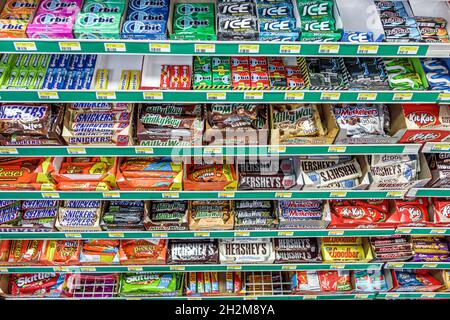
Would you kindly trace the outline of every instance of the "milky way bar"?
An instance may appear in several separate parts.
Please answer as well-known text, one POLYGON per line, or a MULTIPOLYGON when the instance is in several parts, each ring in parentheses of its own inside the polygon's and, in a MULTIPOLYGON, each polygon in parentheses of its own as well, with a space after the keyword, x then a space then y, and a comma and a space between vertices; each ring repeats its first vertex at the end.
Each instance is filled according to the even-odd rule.
POLYGON ((199 104, 195 105, 173 105, 169 104, 165 105, 154 105, 150 104, 142 107, 141 113, 155 114, 170 115, 189 115, 200 116, 202 112, 202 108, 203 106, 199 104))
POLYGON ((152 213, 151 220, 154 221, 177 221, 182 220, 186 213, 184 212, 159 212, 157 213, 152 213))
POLYGON ((246 210, 238 209, 240 210, 236 210, 235 213, 236 217, 241 218, 248 218, 267 217, 265 218, 271 217, 273 216, 272 211, 268 210, 260 209, 246 210))
POLYGON ((339 164, 333 167, 318 170, 309 172, 302 172, 306 184, 313 184, 317 186, 325 186, 337 182, 350 179, 358 178, 362 176, 361 169, 356 159, 339 164))
POLYGON ((236 209, 251 209, 255 208, 262 209, 270 209, 271 207, 271 201, 269 200, 241 200, 239 201, 235 201, 234 204, 236 209))
POLYGON ((276 238, 275 241, 275 249, 279 251, 305 251, 318 252, 318 243, 316 238, 276 238))
POLYGON ((251 218, 245 217, 247 218, 237 218, 236 222, 236 226, 240 225, 241 226, 250 226, 248 227, 255 226, 268 226, 273 224, 275 220, 274 218, 262 217, 249 217, 251 218))
POLYGON ((45 208, 54 207, 58 206, 58 201, 56 200, 24 200, 22 203, 22 209, 26 210, 29 209, 34 209, 45 208))
POLYGON ((71 122, 86 122, 90 123, 95 122, 130 122, 131 112, 125 111, 99 111, 95 112, 77 111, 71 111, 71 122))
POLYGON ((193 117, 169 115, 154 114, 150 113, 141 114, 140 121, 144 126, 145 128, 152 127, 160 127, 178 129, 195 129, 197 124, 198 117, 193 117))
POLYGON ((184 212, 187 208, 187 203, 184 201, 155 201, 151 203, 151 210, 153 213, 162 212, 182 211, 184 212))
POLYGON ((101 205, 101 201, 99 200, 68 200, 64 201, 64 207, 69 208, 99 208, 101 205))
POLYGON ((242 172, 239 175, 239 189, 244 190, 259 190, 257 189, 266 190, 285 190, 293 188, 296 186, 296 178, 295 174, 293 175, 275 174, 277 175, 259 175, 249 174, 242 172))

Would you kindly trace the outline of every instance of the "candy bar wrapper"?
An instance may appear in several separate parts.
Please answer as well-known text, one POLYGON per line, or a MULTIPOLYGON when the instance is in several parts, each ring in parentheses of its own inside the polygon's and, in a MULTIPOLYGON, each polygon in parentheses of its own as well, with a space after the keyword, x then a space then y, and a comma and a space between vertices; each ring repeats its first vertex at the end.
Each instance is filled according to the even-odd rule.
POLYGON ((79 263, 80 247, 80 241, 74 240, 44 240, 43 243, 40 260, 40 263, 48 265, 56 264, 59 265, 75 265, 79 263))
POLYGON ((9 254, 8 263, 13 264, 38 264, 41 255, 42 245, 43 247, 43 242, 39 240, 16 240, 11 242, 10 252, 9 254))
POLYGON ((163 239, 153 239, 151 240, 132 240, 122 241, 120 246, 119 253, 119 259, 121 264, 166 264, 167 246, 167 240, 163 239))
POLYGON ((207 191, 228 190, 237 190, 237 185, 236 170, 234 164, 222 164, 202 165, 200 166, 192 164, 185 164, 185 174, 183 178, 183 190, 203 190, 207 191))
POLYGON ((297 271, 292 275, 291 280, 292 290, 295 292, 315 292, 320 291, 320 287, 319 278, 317 271, 297 271))
POLYGON ((89 241, 83 241, 80 256, 80 264, 119 264, 119 248, 120 242, 117 240, 91 240, 89 241))
POLYGON ((82 208, 78 209, 66 208, 59 208, 57 219, 55 224, 55 228, 61 231, 101 231, 100 222, 101 211, 100 208, 82 208))
POLYGON ((10 277, 8 286, 9 292, 12 296, 17 296, 21 297, 28 296, 40 297, 57 298, 63 296, 63 287, 65 283, 66 274, 48 273, 34 273, 30 274, 14 274, 10 277))
POLYGON ((443 284, 439 281, 436 273, 431 271, 425 270, 391 270, 389 275, 392 280, 393 287, 390 291, 401 292, 421 292, 436 291, 442 288, 443 284))
POLYGON ((182 240, 173 240, 169 242, 168 248, 168 263, 173 264, 214 264, 218 263, 219 259, 218 245, 216 240, 211 240, 189 241, 189 242, 182 240))
POLYGON ((121 275, 120 286, 120 295, 125 296, 178 296, 182 294, 180 289, 183 278, 179 273, 127 273, 121 275))
POLYGON ((190 203, 188 216, 189 226, 189 230, 228 230, 233 229, 235 222, 234 214, 231 203, 228 203, 224 206, 207 205, 199 206, 194 206, 190 203))
POLYGON ((244 239, 220 239, 219 248, 221 263, 229 264, 238 263, 273 263, 275 259, 275 255, 272 240, 270 239, 263 239, 248 238, 244 239))

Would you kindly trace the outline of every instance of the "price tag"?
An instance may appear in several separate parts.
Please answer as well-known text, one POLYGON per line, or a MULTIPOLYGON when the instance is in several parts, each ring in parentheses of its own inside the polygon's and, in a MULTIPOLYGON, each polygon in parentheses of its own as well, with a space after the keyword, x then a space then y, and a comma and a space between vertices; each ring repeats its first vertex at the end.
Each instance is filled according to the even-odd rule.
POLYGON ((37 51, 36 43, 34 42, 14 42, 14 46, 16 51, 37 51))
POLYGON ((330 192, 330 197, 333 198, 342 198, 347 196, 347 192, 341 192, 338 191, 334 192, 330 192))
POLYGON ((264 94, 264 92, 244 92, 244 99, 247 100, 263 100, 264 94))
POLYGON ((434 298, 436 297, 436 293, 429 292, 427 293, 422 293, 421 296, 423 298, 434 298))
POLYGON ((403 268, 404 266, 404 264, 402 263, 388 263, 388 265, 387 263, 388 267, 393 268, 403 268))
POLYGON ((126 52, 126 47, 125 43, 105 43, 104 46, 106 52, 126 52))
POLYGON ((183 271, 185 270, 185 266, 170 266, 169 269, 171 271, 183 271))
POLYGON ((57 192, 43 192, 42 194, 42 198, 45 199, 59 199, 60 197, 59 193, 57 192))
POLYGON ((209 237, 210 235, 210 233, 208 232, 195 232, 194 235, 194 237, 209 237))
POLYGON ((162 198, 166 199, 170 199, 179 198, 179 192, 163 192, 162 194, 162 198))
POLYGON ((289 101, 304 100, 304 92, 286 92, 285 95, 285 100, 289 101))
POLYGON ((293 236, 294 234, 294 232, 292 231, 279 231, 278 234, 278 236, 282 237, 286 236, 290 237, 288 236, 293 236))
POLYGON ((243 296, 243 299, 246 300, 257 300, 257 296, 243 296))
POLYGON ((5 155, 5 154, 8 155, 17 155, 18 153, 18 149, 13 147, 0 147, 0 154, 5 155))
POLYGON ((423 268, 438 268, 438 264, 436 263, 425 263, 427 264, 423 264, 422 267, 423 268))
POLYGON ((65 233, 65 237, 68 238, 82 238, 82 235, 79 233, 65 233))
POLYGON ((238 52, 240 53, 249 54, 255 54, 259 53, 260 47, 259 45, 249 44, 240 44, 238 48, 238 52))
POLYGON ((360 54, 377 54, 378 52, 379 46, 377 45, 359 45, 358 48, 357 53, 360 54))
POLYGON ((205 154, 222 154, 223 152, 223 151, 222 147, 204 147, 203 152, 205 154))
POLYGON ((450 149, 450 144, 435 144, 434 146, 433 144, 431 150, 434 151, 449 151, 450 149))
POLYGON ((116 191, 110 191, 106 192, 103 192, 103 198, 120 198, 120 192, 116 191))
POLYGON ((109 232, 108 235, 109 238, 124 238, 124 233, 122 232, 109 232))
POLYGON ((0 273, 8 273, 8 268, 2 267, 0 267, 0 273))
POLYGON ((208 92, 207 95, 207 100, 226 100, 226 93, 224 92, 208 92))
POLYGON ((154 152, 154 151, 153 147, 135 147, 135 153, 138 154, 153 154, 154 152))
POLYGON ((194 49, 195 53, 215 53, 215 44, 195 44, 194 49))
POLYGON ((386 296, 386 298, 399 298, 400 296, 400 294, 398 293, 387 293, 386 296))
POLYGON ((86 149, 83 147, 67 147, 67 153, 71 155, 77 155, 86 154, 86 149))
POLYGON ((276 192, 275 195, 276 198, 290 198, 292 197, 292 193, 288 192, 276 192))
POLYGON ((171 51, 171 45, 167 43, 150 43, 149 46, 149 51, 153 53, 170 53, 171 51))
POLYGON ((355 297, 357 299, 367 299, 369 298, 369 294, 356 294, 355 297))
POLYGON ((357 100, 360 101, 375 101, 377 98, 377 93, 359 93, 357 97, 357 100))
POLYGON ((54 266, 53 269, 54 272, 68 272, 69 268, 68 270, 68 267, 62 266, 54 266))
POLYGON ((161 92, 143 92, 144 101, 145 100, 163 100, 163 93, 161 92))
POLYGON ((328 148, 328 152, 331 153, 342 153, 346 152, 346 146, 331 146, 328 148))
POLYGON ((440 93, 438 98, 440 102, 441 101, 450 101, 450 93, 446 93, 448 92, 444 93, 440 93))
POLYGON ((319 53, 322 54, 338 54, 339 52, 340 46, 338 45, 334 45, 324 44, 319 46, 319 53))
POLYGON ((402 198, 404 196, 405 192, 403 191, 390 191, 386 193, 386 197, 391 198, 402 198))
POLYGON ((96 271, 96 267, 86 266, 85 267, 81 267, 80 270, 83 272, 94 272, 96 271))
POLYGON ((80 42, 74 42, 72 41, 68 42, 64 41, 66 42, 59 42, 59 45, 60 51, 65 51, 63 52, 72 51, 81 51, 81 47, 80 42))
POLYGON ((168 234, 167 233, 157 232, 152 232, 152 237, 155 238, 167 238, 168 236, 168 234))
POLYGON ((52 91, 47 91, 43 92, 38 92, 38 95, 39 99, 44 100, 55 100, 59 99, 59 97, 58 92, 52 91))
POLYGON ((444 234, 446 233, 446 229, 431 229, 430 232, 430 234, 444 234))
POLYGON ((412 229, 406 228, 399 228, 395 231, 398 233, 406 234, 410 234, 412 231, 412 229))
POLYGON ((313 300, 317 299, 317 295, 304 295, 303 298, 305 300, 313 300))
POLYGON ((284 45, 280 45, 280 54, 299 54, 301 49, 301 46, 299 45, 286 45, 282 44, 284 45))
POLYGON ((408 101, 412 99, 413 95, 413 93, 394 93, 393 98, 394 101, 408 101))
POLYGON ((345 264, 331 264, 330 267, 330 269, 343 269, 345 268, 345 264))
POLYGON ((233 266, 227 266, 227 270, 241 270, 242 268, 241 266, 237 265, 233 266))
POLYGON ((418 53, 419 47, 417 46, 399 46, 397 54, 400 55, 415 55, 418 53))
POLYGON ((98 100, 112 100, 116 99, 116 95, 115 92, 96 92, 96 96, 98 100))
POLYGON ((201 297, 188 297, 187 300, 192 300, 196 301, 203 300, 203 298, 201 297))
POLYGON ((283 270, 296 270, 297 268, 297 266, 295 265, 284 265, 280 268, 283 270))
POLYGON ((335 101, 340 99, 340 96, 341 94, 337 92, 323 92, 321 95, 321 100, 325 100, 329 101, 331 100, 335 101))
POLYGON ((244 232, 240 231, 238 232, 234 232, 234 237, 248 237, 250 236, 250 232, 244 232))
POLYGON ((234 198, 235 196, 235 192, 231 191, 223 191, 218 193, 218 198, 234 198))
POLYGON ((271 153, 285 153, 286 151, 286 147, 284 146, 269 146, 268 148, 268 152, 271 153))
POLYGON ((140 297, 127 297, 124 299, 132 301, 138 301, 143 299, 140 297))
POLYGON ((328 236, 340 236, 344 235, 344 230, 332 230, 328 231, 328 236))
POLYGON ((141 272, 143 271, 143 267, 139 266, 130 266, 126 269, 128 269, 128 271, 133 272, 141 272))

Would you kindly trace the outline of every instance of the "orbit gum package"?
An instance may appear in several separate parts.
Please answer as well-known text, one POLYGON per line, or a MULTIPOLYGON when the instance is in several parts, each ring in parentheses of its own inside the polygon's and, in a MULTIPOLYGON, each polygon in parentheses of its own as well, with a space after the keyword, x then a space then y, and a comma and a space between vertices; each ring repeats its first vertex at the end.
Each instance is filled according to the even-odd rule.
POLYGON ((173 4, 172 17, 172 33, 170 34, 170 38, 176 40, 216 40, 215 23, 215 6, 214 2, 204 2, 200 3, 190 2, 181 2, 173 4))
POLYGON ((26 29, 30 21, 33 17, 38 1, 36 0, 7 0, 4 5, 3 9, 0 13, 0 38, 26 38, 26 29))

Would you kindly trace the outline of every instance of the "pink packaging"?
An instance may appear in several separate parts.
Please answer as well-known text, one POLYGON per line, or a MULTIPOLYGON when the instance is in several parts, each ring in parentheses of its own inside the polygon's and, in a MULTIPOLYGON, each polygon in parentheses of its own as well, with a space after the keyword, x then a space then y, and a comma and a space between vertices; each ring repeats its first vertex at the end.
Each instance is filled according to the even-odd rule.
POLYGON ((76 17, 77 13, 75 12, 70 13, 68 12, 61 12, 57 14, 49 13, 42 13, 38 12, 31 23, 28 26, 26 31, 29 38, 74 38, 72 32, 76 17))
POLYGON ((81 10, 82 2, 84 0, 43 0, 40 4, 37 13, 43 13, 47 12, 56 14, 63 13, 77 13, 81 10))

